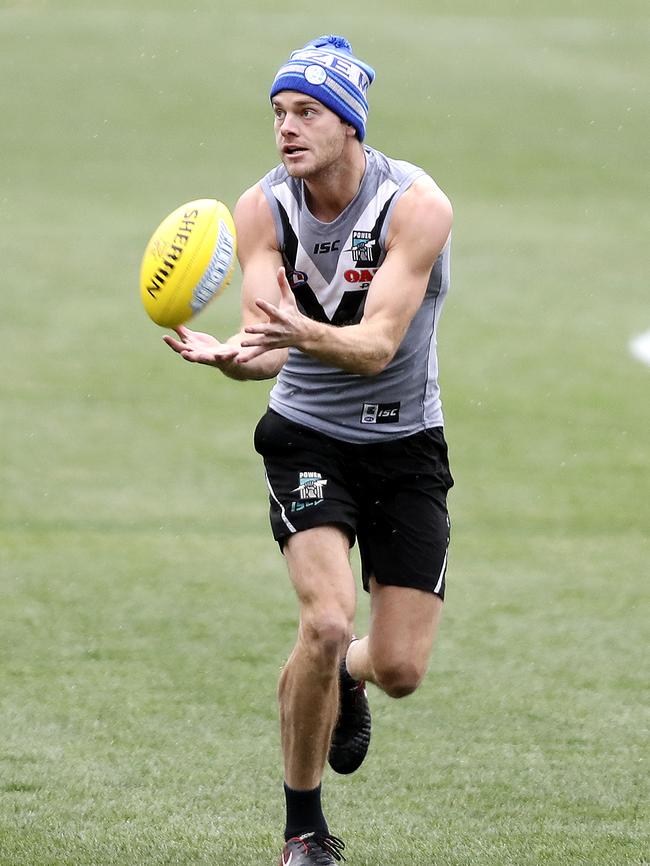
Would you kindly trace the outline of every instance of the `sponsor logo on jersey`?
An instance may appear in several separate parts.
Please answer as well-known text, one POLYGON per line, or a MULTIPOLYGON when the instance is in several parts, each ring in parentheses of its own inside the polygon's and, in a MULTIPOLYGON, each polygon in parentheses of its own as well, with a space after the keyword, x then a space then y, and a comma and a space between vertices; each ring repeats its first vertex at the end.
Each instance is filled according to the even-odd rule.
POLYGON ((299 472, 299 486, 291 492, 299 494, 300 500, 322 500, 324 495, 323 489, 328 481, 322 477, 321 472, 311 472, 299 472))
POLYGON ((362 424, 377 424, 398 423, 400 412, 400 402, 392 403, 364 403, 360 420, 362 424))
POLYGON ((314 254, 322 254, 339 251, 340 247, 340 239, 333 241, 327 241, 314 244, 313 251, 314 254))
POLYGON ((354 269, 347 269, 344 273, 344 279, 350 283, 359 283, 369 285, 379 268, 356 268, 354 269))

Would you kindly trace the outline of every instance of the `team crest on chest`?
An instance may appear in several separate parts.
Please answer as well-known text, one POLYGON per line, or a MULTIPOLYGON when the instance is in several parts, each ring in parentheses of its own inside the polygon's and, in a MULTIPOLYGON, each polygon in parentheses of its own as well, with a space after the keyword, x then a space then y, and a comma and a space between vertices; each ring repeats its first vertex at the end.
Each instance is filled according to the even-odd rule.
POLYGON ((347 251, 352 253, 351 254, 354 261, 368 263, 372 262, 376 254, 376 239, 373 239, 371 231, 352 231, 351 248, 347 251))

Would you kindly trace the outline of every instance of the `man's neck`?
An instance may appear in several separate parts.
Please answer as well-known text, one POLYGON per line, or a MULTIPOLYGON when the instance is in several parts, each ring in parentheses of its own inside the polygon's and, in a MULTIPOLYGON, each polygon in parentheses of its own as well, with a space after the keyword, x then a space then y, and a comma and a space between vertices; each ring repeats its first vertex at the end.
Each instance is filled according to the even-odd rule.
POLYGON ((339 216, 356 196, 366 170, 366 159, 365 152, 362 146, 355 146, 350 153, 345 155, 327 170, 318 176, 304 181, 306 202, 312 215, 321 222, 331 222, 339 216))

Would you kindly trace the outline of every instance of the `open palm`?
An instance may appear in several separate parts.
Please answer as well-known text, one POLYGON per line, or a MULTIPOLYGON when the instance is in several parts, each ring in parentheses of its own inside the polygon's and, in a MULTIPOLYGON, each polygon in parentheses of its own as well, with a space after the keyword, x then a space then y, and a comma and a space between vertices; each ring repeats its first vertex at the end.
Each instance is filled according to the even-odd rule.
POLYGON ((168 335, 163 336, 164 342, 187 361, 220 367, 234 358, 238 353, 238 349, 226 343, 222 343, 214 337, 206 333, 193 331, 181 325, 175 329, 178 339, 168 335))

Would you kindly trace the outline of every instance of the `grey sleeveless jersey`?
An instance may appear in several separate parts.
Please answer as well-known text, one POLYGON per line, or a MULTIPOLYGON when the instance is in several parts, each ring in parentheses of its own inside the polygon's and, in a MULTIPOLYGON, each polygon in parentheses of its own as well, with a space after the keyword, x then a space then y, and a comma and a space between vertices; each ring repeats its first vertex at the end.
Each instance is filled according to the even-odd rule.
MULTIPOLYGON (((292 347, 270 395, 269 407, 290 420, 347 442, 360 443, 400 438, 443 423, 436 350, 436 328, 449 282, 449 247, 448 243, 433 267, 423 302, 413 319, 394 358, 379 375, 361 376, 326 365, 292 347)), ((356 324, 362 319, 366 296, 373 278, 386 256, 385 243, 393 209, 402 193, 424 172, 416 166, 389 158, 371 148, 365 147, 367 166, 356 197, 334 221, 325 223, 315 219, 305 203, 302 182, 289 176, 282 164, 270 172, 260 182, 273 214, 280 249, 292 289, 302 312, 314 319, 337 326, 356 324)))

